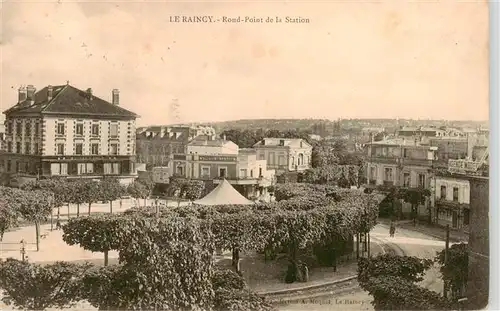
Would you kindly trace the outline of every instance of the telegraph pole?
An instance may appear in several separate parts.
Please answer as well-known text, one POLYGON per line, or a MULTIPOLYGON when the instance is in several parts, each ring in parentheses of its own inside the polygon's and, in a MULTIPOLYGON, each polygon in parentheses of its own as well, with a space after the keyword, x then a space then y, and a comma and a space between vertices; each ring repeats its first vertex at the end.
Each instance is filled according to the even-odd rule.
MULTIPOLYGON (((446 229, 446 235, 445 248, 445 252, 444 265, 446 266, 448 262, 449 252, 449 246, 450 232, 450 228, 449 224, 447 224, 446 229)), ((443 294, 444 298, 447 298, 448 292, 448 282, 446 281, 444 281, 444 289, 443 294)))

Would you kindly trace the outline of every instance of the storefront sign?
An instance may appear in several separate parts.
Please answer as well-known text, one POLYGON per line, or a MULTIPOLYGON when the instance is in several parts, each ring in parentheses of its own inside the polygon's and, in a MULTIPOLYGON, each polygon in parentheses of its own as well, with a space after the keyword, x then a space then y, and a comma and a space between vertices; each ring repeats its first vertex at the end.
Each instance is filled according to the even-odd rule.
POLYGON ((199 160, 202 161, 212 161, 229 162, 236 162, 236 157, 226 156, 199 156, 199 160))

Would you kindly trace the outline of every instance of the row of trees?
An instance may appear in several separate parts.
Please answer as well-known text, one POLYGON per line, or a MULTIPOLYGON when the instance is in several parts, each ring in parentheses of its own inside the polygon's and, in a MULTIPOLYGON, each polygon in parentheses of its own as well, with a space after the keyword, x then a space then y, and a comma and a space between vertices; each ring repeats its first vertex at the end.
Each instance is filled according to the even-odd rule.
POLYGON ((23 221, 34 224, 36 229, 36 238, 37 250, 39 250, 40 238, 40 224, 49 220, 52 215, 53 209, 57 208, 58 213, 57 216, 58 220, 60 216, 60 208, 67 203, 68 207, 68 218, 70 217, 69 204, 75 204, 77 207, 77 217, 80 217, 80 206, 84 204, 88 204, 88 213, 90 216, 92 204, 101 201, 109 202, 110 210, 111 214, 113 211, 113 201, 120 199, 120 205, 122 196, 129 195, 136 199, 143 198, 147 198, 150 194, 152 185, 145 182, 136 182, 126 187, 120 184, 118 180, 114 179, 105 179, 101 181, 87 180, 79 180, 71 181, 60 179, 46 179, 26 183, 20 188, 0 187, 0 241, 6 231, 17 226, 23 221))
POLYGON ((209 309, 215 307, 227 310, 266 310, 270 308, 261 298, 239 286, 224 288, 216 287, 215 283, 241 284, 225 276, 214 282, 215 269, 213 259, 215 248, 233 250, 233 267, 239 272, 239 255, 244 250, 285 249, 290 262, 290 270, 298 271, 298 256, 310 247, 336 237, 347 239, 356 233, 369 231, 376 223, 378 199, 376 195, 368 195, 356 190, 339 189, 320 185, 290 184, 276 187, 277 202, 247 206, 223 206, 177 207, 165 209, 137 208, 122 214, 102 214, 71 219, 63 228, 63 239, 69 244, 78 244, 88 250, 105 252, 116 250, 119 254, 119 264, 102 267, 72 265, 67 263, 42 266, 12 260, 2 263, 0 272, 8 277, 3 278, 0 284, 5 293, 5 302, 24 308, 40 310, 53 306, 61 307, 84 299, 100 309, 209 309), (30 290, 20 290, 24 283, 30 290))
POLYGON ((416 257, 398 256, 387 254, 371 258, 360 258, 358 264, 358 280, 362 288, 370 293, 374 299, 372 303, 376 310, 450 310, 456 307, 457 299, 463 296, 468 274, 468 253, 466 244, 454 244, 449 250, 447 260, 445 260, 445 250, 438 252, 434 260, 428 259, 421 259, 416 257), (452 295, 442 296, 435 292, 416 284, 423 280, 424 274, 436 262, 439 266, 442 277, 452 295))
MULTIPOLYGON (((288 255, 292 270, 297 268, 299 253, 310 247, 320 244, 332 237, 348 239, 359 232, 367 232, 375 224, 377 215, 377 205, 380 199, 374 195, 366 195, 359 191, 343 190, 336 189, 337 193, 332 193, 332 187, 302 184, 288 184, 277 187, 276 192, 277 202, 247 206, 224 205, 212 207, 183 207, 163 209, 153 208, 133 209, 125 212, 125 216, 141 218, 146 217, 195 217, 210 224, 217 248, 232 250, 234 268, 239 273, 239 254, 243 251, 253 250, 274 252, 285 249, 288 255)), ((70 245, 78 244, 87 250, 105 253, 105 263, 107 263, 107 253, 112 250, 119 250, 120 238, 127 235, 121 232, 125 227, 119 223, 122 216, 100 215, 101 216, 71 219, 64 229, 63 239, 70 245)))

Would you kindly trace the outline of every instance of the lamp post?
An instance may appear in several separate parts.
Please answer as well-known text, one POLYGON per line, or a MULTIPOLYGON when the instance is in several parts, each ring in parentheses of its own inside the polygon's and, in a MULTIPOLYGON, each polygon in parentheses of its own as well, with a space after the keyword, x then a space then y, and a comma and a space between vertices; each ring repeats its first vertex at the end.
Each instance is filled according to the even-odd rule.
POLYGON ((25 261, 26 247, 26 243, 24 239, 23 238, 20 242, 20 251, 23 263, 25 261))

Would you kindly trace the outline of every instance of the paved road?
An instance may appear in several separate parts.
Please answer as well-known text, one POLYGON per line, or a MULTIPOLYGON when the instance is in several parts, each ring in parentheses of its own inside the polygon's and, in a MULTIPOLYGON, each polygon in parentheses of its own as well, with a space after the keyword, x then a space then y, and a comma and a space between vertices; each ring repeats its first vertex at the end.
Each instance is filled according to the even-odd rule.
MULTIPOLYGON (((434 238, 421 233, 404 229, 398 229, 394 238, 390 238, 388 232, 388 226, 378 224, 371 233, 371 239, 373 243, 385 244, 393 250, 399 255, 417 256, 421 258, 434 258, 437 251, 444 249, 444 241, 440 241, 434 238)), ((301 310, 314 311, 347 310, 374 310, 371 304, 372 298, 367 292, 358 289, 350 292, 343 293, 339 295, 326 295, 296 304, 286 305, 279 308, 280 311, 296 311, 301 310)), ((443 285, 437 268, 433 267, 428 272, 421 284, 421 285, 437 292, 441 292, 443 285)))

